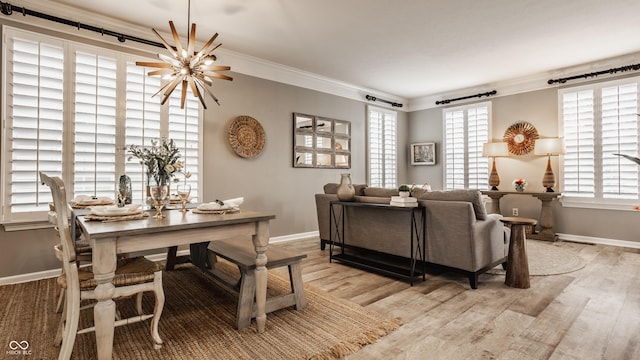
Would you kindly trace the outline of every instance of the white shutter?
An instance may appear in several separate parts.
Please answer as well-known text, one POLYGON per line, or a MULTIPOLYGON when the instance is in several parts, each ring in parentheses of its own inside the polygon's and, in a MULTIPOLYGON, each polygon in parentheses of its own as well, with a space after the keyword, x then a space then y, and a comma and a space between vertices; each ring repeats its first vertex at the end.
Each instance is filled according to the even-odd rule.
POLYGON ((370 106, 369 105, 368 112, 369 179, 369 185, 377 187, 395 188, 397 184, 397 127, 396 112, 388 111, 370 106))
POLYGON ((445 189, 482 189, 487 188, 488 180, 488 159, 482 156, 482 145, 489 141, 490 103, 483 103, 453 108, 444 110, 444 131, 445 189))
POLYGON ((445 185, 446 189, 460 189, 465 187, 465 142, 464 111, 459 109, 458 111, 445 111, 445 118, 445 185))
POLYGON ((566 196, 591 197, 595 196, 595 139, 594 92, 590 90, 564 93, 562 99, 565 147, 563 172, 564 182, 564 192, 566 196))
MULTIPOLYGON (((125 141, 126 146, 135 145, 151 146, 151 140, 160 138, 161 116, 161 107, 158 95, 154 98, 151 97, 160 89, 160 79, 156 77, 150 77, 146 74, 150 69, 137 66, 132 62, 127 64, 126 87, 126 118, 125 141)), ((142 202, 146 197, 146 186, 147 182, 145 169, 135 157, 130 161, 126 161, 125 172, 131 179, 132 185, 132 197, 134 202, 142 202)))
POLYGON ((48 204, 51 200, 49 188, 40 184, 39 171, 43 171, 53 175, 61 175, 62 162, 63 122, 63 97, 64 47, 43 43, 36 40, 28 40, 6 34, 7 57, 5 78, 7 95, 7 129, 8 133, 6 148, 9 152, 4 155, 11 161, 8 165, 9 201, 5 197, 4 220, 25 220, 30 218, 32 212, 48 210, 48 204))
POLYGON ((73 118, 74 126, 74 180, 73 184, 74 196, 81 195, 89 195, 114 197, 116 174, 116 59, 78 51, 75 58, 75 86, 73 118))
POLYGON ((603 88, 601 94, 602 110, 601 114, 602 170, 602 186, 603 198, 638 199, 638 165, 626 159, 613 155, 617 153, 637 156, 638 150, 638 135, 637 102, 638 98, 637 83, 603 88))
MULTIPOLYGON (((169 138, 174 140, 181 153, 181 159, 185 166, 184 170, 191 173, 191 177, 185 181, 192 186, 190 196, 194 201, 198 201, 200 192, 198 186, 200 176, 199 171, 199 100, 194 97, 188 97, 183 110, 180 107, 181 94, 180 85, 172 94, 169 100, 169 138)), ((184 181, 184 174, 177 174, 175 178, 184 181)))

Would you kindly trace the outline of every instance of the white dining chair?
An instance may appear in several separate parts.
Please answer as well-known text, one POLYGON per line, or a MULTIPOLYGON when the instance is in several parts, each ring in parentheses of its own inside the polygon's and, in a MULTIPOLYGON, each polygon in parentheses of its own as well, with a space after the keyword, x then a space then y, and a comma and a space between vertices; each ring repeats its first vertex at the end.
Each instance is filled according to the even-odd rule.
MULTIPOLYGON (((65 292, 63 312, 56 340, 62 344, 58 359, 69 359, 73 350, 76 335, 95 331, 95 326, 78 330, 81 301, 88 299, 96 299, 94 291, 97 285, 90 267, 78 268, 77 263, 77 258, 70 232, 66 192, 63 181, 58 177, 50 177, 40 171, 40 176, 43 183, 50 187, 55 207, 55 222, 60 238, 60 244, 54 247, 55 251, 61 256, 63 264, 63 273, 57 280, 58 284, 65 292)), ((162 270, 157 264, 142 257, 132 257, 118 260, 115 277, 112 282, 115 287, 113 299, 137 295, 136 304, 137 315, 129 318, 115 320, 115 326, 123 325, 151 319, 150 333, 156 349, 160 349, 162 342, 158 330, 159 321, 164 305, 164 294, 162 284, 162 270), (147 291, 155 293, 155 304, 153 313, 145 314, 142 310, 142 293, 147 291)))

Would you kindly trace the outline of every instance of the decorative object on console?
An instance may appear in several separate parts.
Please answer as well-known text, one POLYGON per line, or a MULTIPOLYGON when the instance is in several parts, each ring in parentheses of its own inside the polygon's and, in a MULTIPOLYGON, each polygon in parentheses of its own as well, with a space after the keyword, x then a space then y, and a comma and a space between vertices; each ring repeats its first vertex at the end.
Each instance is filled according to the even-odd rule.
POLYGON ((516 191, 521 192, 523 192, 524 191, 527 184, 526 180, 522 178, 520 178, 515 180, 514 179, 513 184, 514 186, 516 191))
POLYGON ((562 138, 547 138, 536 140, 535 148, 534 153, 537 155, 545 155, 548 157, 547 166, 543 179, 542 183, 545 188, 547 192, 554 192, 553 187, 555 184, 555 177, 551 167, 550 160, 550 156, 556 156, 564 154, 564 142, 562 138))
POLYGON ((491 186, 491 190, 497 191, 500 183, 499 176, 496 169, 496 157, 505 157, 509 156, 509 152, 507 147, 507 143, 503 142, 493 142, 489 143, 483 143, 482 157, 489 157, 493 158, 493 162, 492 169, 489 179, 489 185, 491 186))
POLYGON ((196 24, 190 22, 190 2, 189 0, 188 19, 187 23, 191 26, 187 47, 183 48, 173 22, 169 21, 170 27, 175 44, 175 50, 154 28, 152 30, 169 52, 171 57, 158 53, 159 58, 163 62, 136 62, 136 65, 157 68, 159 70, 149 71, 148 76, 159 75, 168 80, 155 95, 164 92, 161 104, 164 104, 177 85, 181 83, 181 108, 184 108, 186 98, 187 88, 191 89, 194 97, 198 97, 203 107, 207 108, 202 94, 205 90, 219 106, 219 101, 207 86, 212 86, 212 78, 216 78, 231 81, 233 78, 216 72, 230 70, 230 66, 217 66, 212 64, 218 59, 213 53, 221 44, 211 47, 219 33, 214 34, 208 42, 196 53, 195 49, 196 37, 196 24))
POLYGON ((404 198, 406 198, 410 196, 410 194, 411 188, 407 185, 402 184, 398 189, 399 193, 399 197, 404 198))
POLYGON ((342 173, 341 176, 341 180, 336 192, 337 198, 341 201, 353 201, 355 197, 355 188, 353 187, 349 173, 342 173))
POLYGON ((411 144, 411 165, 436 165, 436 156, 435 143, 431 142, 425 142, 423 143, 417 143, 411 144))
POLYGON ((529 153, 534 149, 536 140, 539 136, 535 127, 528 122, 518 122, 511 125, 505 132, 503 136, 503 141, 507 143, 509 152, 515 155, 524 155, 529 153))
POLYGON ((257 120, 249 116, 239 116, 231 122, 228 131, 228 140, 231 147, 238 156, 245 158, 253 158, 259 155, 264 148, 266 136, 263 128, 257 120))

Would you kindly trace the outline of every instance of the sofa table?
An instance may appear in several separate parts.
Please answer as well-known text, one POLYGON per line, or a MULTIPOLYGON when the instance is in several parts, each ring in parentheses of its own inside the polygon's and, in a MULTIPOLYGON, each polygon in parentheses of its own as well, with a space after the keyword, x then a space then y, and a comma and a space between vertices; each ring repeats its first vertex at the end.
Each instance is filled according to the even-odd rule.
POLYGON ((500 199, 506 195, 519 195, 532 196, 540 200, 542 204, 541 209, 539 222, 540 228, 539 232, 530 234, 529 238, 540 240, 553 241, 557 241, 558 237, 553 228, 554 223, 553 214, 553 201, 562 195, 562 193, 556 192, 528 192, 506 191, 483 190, 481 193, 490 197, 492 201, 492 206, 491 213, 501 214, 500 205, 500 199))
POLYGON ((426 242, 424 221, 426 212, 424 206, 410 207, 401 207, 378 203, 346 202, 335 200, 329 202, 329 227, 330 233, 329 244, 330 262, 336 260, 351 265, 393 276, 409 279, 411 286, 415 277, 421 275, 423 282, 425 279, 426 267, 425 256, 426 242), (365 256, 345 253, 345 248, 348 244, 345 238, 345 211, 346 207, 356 208, 383 209, 389 211, 399 211, 407 213, 407 220, 411 235, 410 244, 410 254, 409 264, 400 264, 396 262, 377 259, 365 256), (334 246, 340 246, 340 253, 335 254, 334 246), (422 267, 421 271, 416 268, 419 260, 422 267))
POLYGON ((499 220, 511 226, 511 231, 505 280, 505 285, 512 287, 525 289, 530 287, 530 280, 528 262, 526 251, 526 226, 536 226, 537 221, 533 219, 518 217, 504 217, 499 220))

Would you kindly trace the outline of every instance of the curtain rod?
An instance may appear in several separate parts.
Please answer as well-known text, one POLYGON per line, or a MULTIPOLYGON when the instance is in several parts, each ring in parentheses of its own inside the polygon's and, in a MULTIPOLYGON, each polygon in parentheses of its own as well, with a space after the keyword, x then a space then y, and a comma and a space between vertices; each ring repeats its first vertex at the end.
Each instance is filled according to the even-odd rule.
POLYGON ((84 24, 80 22, 62 18, 21 7, 16 6, 9 3, 0 1, 0 12, 5 15, 9 16, 13 14, 13 11, 20 13, 24 16, 28 15, 55 22, 75 27, 79 30, 83 29, 106 35, 112 36, 122 43, 128 40, 148 45, 164 48, 163 43, 156 42, 125 34, 90 25, 84 24))
POLYGON ((481 98, 479 97, 485 96, 490 97, 488 96, 496 95, 498 91, 494 90, 488 92, 476 94, 477 95, 473 95, 452 99, 448 99, 437 101, 436 100, 436 105, 447 104, 451 102, 456 101, 463 100, 476 97, 481 98))
POLYGON ((548 84, 551 85, 555 83, 559 83, 561 84, 565 83, 570 80, 580 79, 584 78, 585 79, 591 77, 597 77, 598 75, 611 74, 618 73, 616 72, 636 71, 640 70, 640 64, 635 64, 616 68, 613 68, 606 70, 579 75, 563 78, 556 79, 552 79, 548 80, 548 84))
POLYGON ((399 103, 391 101, 378 98, 370 95, 366 95, 365 98, 370 101, 376 101, 383 102, 389 104, 393 107, 399 107, 399 108, 403 107, 403 105, 399 103))

